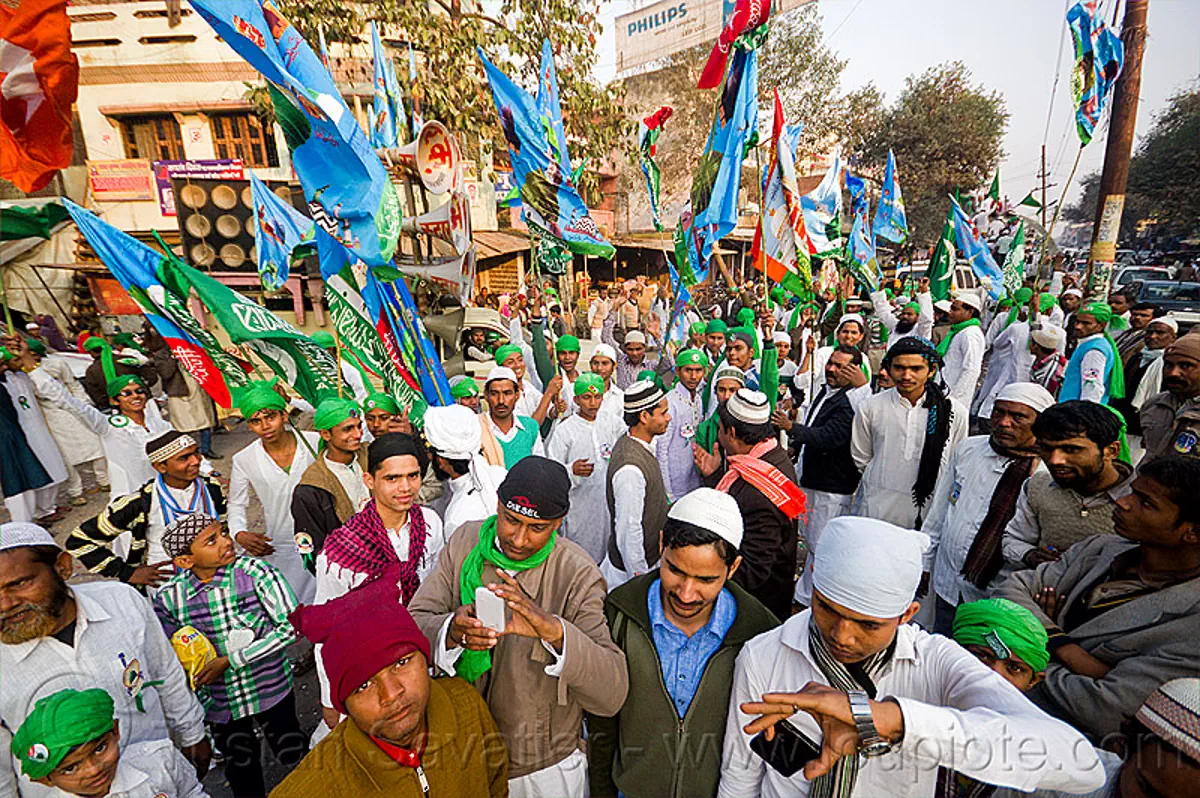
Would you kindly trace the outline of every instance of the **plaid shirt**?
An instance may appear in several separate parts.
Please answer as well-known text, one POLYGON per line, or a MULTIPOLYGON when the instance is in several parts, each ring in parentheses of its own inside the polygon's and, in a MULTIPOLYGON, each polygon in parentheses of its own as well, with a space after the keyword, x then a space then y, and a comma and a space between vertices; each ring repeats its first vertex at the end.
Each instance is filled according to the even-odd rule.
POLYGON ((197 695, 205 709, 208 721, 222 723, 264 712, 285 697, 292 690, 292 670, 284 649, 298 637, 286 617, 298 606, 294 593, 280 572, 264 560, 247 556, 238 556, 231 565, 219 570, 209 583, 200 582, 190 571, 179 571, 161 587, 155 599, 154 609, 169 639, 182 626, 190 625, 208 637, 220 656, 229 656, 230 663, 221 680, 198 689, 197 695), (226 647, 230 632, 247 628, 254 633, 253 642, 232 652, 226 647))

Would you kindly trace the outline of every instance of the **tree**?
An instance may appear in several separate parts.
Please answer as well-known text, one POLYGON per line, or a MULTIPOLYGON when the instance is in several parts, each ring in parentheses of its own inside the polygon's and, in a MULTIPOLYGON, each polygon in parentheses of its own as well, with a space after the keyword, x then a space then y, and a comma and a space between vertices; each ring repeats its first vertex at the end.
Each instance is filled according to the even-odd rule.
MULTIPOLYGON (((400 38, 416 50, 419 73, 415 90, 424 118, 442 121, 471 153, 478 152, 480 138, 491 142, 496 153, 506 153, 488 86, 475 52, 481 46, 493 62, 529 90, 535 87, 543 40, 548 37, 554 48, 560 95, 573 164, 588 158, 594 166, 609 161, 612 151, 629 147, 630 126, 622 112, 623 87, 618 82, 601 87, 592 76, 598 57, 596 45, 601 28, 597 15, 599 0, 501 0, 497 9, 459 0, 377 0, 371 3, 348 3, 343 0, 279 0, 280 7, 314 46, 319 28, 323 28, 328 43, 342 42, 363 47, 364 56, 369 62, 369 48, 361 34, 373 18, 388 38, 400 38)), ((407 49, 397 50, 400 84, 407 85, 407 49)), ((370 80, 370 63, 361 79, 370 80)))
MULTIPOLYGON (((1194 88, 1175 95, 1155 118, 1151 128, 1143 138, 1131 159, 1120 236, 1122 240, 1132 240, 1136 235, 1140 221, 1152 220, 1156 234, 1181 237, 1192 234, 1200 224, 1200 89, 1194 88)), ((1078 203, 1065 209, 1063 214, 1068 220, 1090 224, 1094 221, 1099 191, 1099 173, 1092 173, 1081 181, 1083 192, 1078 203)))
POLYGON ((1009 117, 1002 95, 971 83, 971 72, 959 61, 932 67, 920 75, 907 77, 905 88, 890 107, 884 109, 877 127, 864 135, 864 142, 858 153, 859 169, 876 179, 882 178, 888 150, 895 151, 912 244, 925 247, 939 236, 947 212, 947 198, 956 188, 970 190, 988 181, 1002 156, 1001 141, 1009 117))

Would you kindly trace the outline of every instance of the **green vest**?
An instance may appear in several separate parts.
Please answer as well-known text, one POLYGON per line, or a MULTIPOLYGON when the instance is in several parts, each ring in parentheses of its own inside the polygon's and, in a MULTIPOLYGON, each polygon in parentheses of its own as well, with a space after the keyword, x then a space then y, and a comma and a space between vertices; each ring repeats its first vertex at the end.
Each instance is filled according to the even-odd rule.
POLYGON ((504 455, 505 468, 510 469, 520 460, 532 454, 539 434, 539 429, 535 420, 526 416, 515 416, 516 422, 520 424, 516 429, 516 434, 511 440, 506 442, 496 435, 496 439, 504 455))

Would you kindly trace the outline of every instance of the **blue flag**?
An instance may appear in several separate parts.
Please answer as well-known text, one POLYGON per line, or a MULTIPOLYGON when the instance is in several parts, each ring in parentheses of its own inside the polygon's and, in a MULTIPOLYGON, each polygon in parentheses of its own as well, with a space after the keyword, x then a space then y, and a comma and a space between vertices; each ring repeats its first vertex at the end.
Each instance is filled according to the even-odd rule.
POLYGON ((555 161, 563 174, 574 175, 568 152, 567 141, 561 107, 551 44, 548 40, 544 40, 539 75, 539 83, 536 104, 539 116, 539 121, 544 130, 555 161))
POLYGON ((372 20, 371 27, 374 68, 374 100, 370 122, 370 141, 372 146, 378 148, 394 148, 401 144, 399 136, 406 126, 403 104, 391 56, 385 50, 380 39, 376 23, 372 20))
POLYGON ((685 284, 701 283, 707 276, 711 257, 717 242, 736 228, 743 159, 747 143, 757 131, 757 114, 758 78, 757 51, 736 48, 725 76, 706 146, 694 176, 690 198, 690 207, 681 214, 680 227, 687 240, 689 273, 682 274, 685 284))
MULTIPOLYGON (((478 54, 484 66, 507 144, 522 204, 522 216, 531 229, 538 228, 553 238, 561 241, 571 252, 611 259, 616 250, 601 234, 573 182, 564 143, 552 145, 548 130, 553 130, 553 122, 545 125, 536 100, 489 61, 480 48, 478 54)), ((544 85, 539 94, 547 94, 544 85)))
POLYGON ((955 237, 958 249, 969 262, 974 272, 993 299, 997 299, 1003 294, 1004 288, 1003 273, 993 258, 989 249, 981 234, 959 204, 951 198, 954 221, 955 237))
POLYGON ((895 243, 901 243, 908 236, 908 230, 905 209, 900 187, 896 177, 896 164, 893 152, 889 150, 884 181, 876 211, 872 228, 873 236, 880 237, 895 243))
POLYGON ((288 106, 276 112, 287 118, 293 165, 317 222, 335 226, 338 238, 372 268, 387 265, 395 251, 401 228, 401 206, 391 180, 317 54, 270 0, 190 0, 193 6, 223 40, 278 89, 278 99, 288 106))
POLYGON ((288 278, 293 258, 309 254, 313 246, 314 223, 270 190, 254 173, 250 172, 258 269, 264 288, 273 291, 281 288, 288 278), (308 252, 296 253, 297 247, 308 247, 308 252))
POLYGON ((839 151, 835 150, 830 167, 816 189, 801 198, 801 204, 806 230, 813 245, 813 254, 822 258, 840 255, 844 242, 841 230, 842 195, 841 186, 842 169, 839 151))
POLYGON ((1095 0, 1088 2, 1078 2, 1067 11, 1067 20, 1072 38, 1075 62, 1072 73, 1072 89, 1075 105, 1077 129, 1082 145, 1089 143, 1101 118, 1106 101, 1122 69, 1124 58, 1123 41, 1107 27, 1098 13, 1095 0))
POLYGON ((853 176, 848 165, 845 172, 845 186, 851 197, 851 212, 852 216, 856 216, 861 213, 866 213, 868 206, 866 195, 866 186, 865 182, 862 178, 853 176))
POLYGON ((423 396, 430 405, 445 406, 454 402, 443 366, 422 322, 415 302, 403 278, 388 282, 379 282, 379 291, 385 311, 407 362, 411 363, 418 378, 423 396))
POLYGON ((849 241, 849 268, 856 280, 873 292, 879 289, 882 277, 877 260, 874 235, 868 231, 869 206, 864 197, 860 212, 855 213, 849 241))

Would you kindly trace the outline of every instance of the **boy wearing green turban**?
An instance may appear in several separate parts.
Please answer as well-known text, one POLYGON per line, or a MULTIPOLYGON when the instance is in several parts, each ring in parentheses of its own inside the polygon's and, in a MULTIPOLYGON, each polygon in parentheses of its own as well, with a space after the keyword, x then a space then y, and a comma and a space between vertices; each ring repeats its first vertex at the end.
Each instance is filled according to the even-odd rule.
POLYGON ((405 430, 391 428, 395 420, 402 413, 398 403, 391 395, 380 392, 373 392, 364 401, 362 407, 367 428, 373 437, 378 437, 389 432, 397 432, 405 430))
POLYGON ((461 375, 451 379, 451 395, 456 403, 467 407, 477 414, 480 412, 480 389, 474 378, 468 375, 461 375))
POLYGON ((689 348, 698 349, 704 348, 706 327, 704 322, 700 321, 696 321, 689 326, 689 339, 688 344, 689 348))
POLYGON ((40 699, 12 737, 11 749, 25 776, 35 782, 54 789, 56 794, 85 796, 128 795, 165 795, 191 798, 206 795, 196 777, 195 769, 168 739, 120 745, 119 723, 114 716, 114 700, 103 690, 95 688, 81 691, 65 689, 40 699))
POLYGON ((1082 399, 1107 405, 1111 399, 1122 399, 1125 395, 1124 372, 1117 347, 1107 329, 1113 317, 1113 311, 1110 305, 1100 302, 1089 302, 1080 307, 1073 317, 1072 323, 1078 342, 1065 371, 1059 397, 1060 402, 1082 399))
POLYGON ((953 639, 1023 692, 1027 692, 1043 680, 1050 657, 1047 633, 1042 623, 1027 609, 1007 599, 991 598, 959 605, 955 614, 953 625, 953 639))

